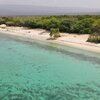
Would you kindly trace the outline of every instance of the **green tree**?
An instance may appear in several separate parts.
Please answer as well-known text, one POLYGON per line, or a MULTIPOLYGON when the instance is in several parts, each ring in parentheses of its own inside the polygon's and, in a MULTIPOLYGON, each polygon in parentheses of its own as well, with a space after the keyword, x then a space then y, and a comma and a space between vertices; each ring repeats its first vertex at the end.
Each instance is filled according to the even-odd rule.
POLYGON ((59 28, 61 32, 71 32, 71 27, 72 21, 70 20, 63 20, 60 24, 59 28))
POLYGON ((0 24, 4 24, 5 23, 5 19, 1 18, 0 19, 0 24))
POLYGON ((25 21, 25 26, 31 28, 38 28, 37 23, 35 20, 29 19, 25 21))
POLYGON ((50 31, 50 37, 53 37, 55 39, 59 37, 60 37, 59 29, 57 28, 51 28, 50 31))
POLYGON ((46 29, 49 30, 52 28, 59 28, 59 24, 60 24, 59 20, 58 20, 54 17, 53 17, 48 20, 47 21, 46 25, 46 29))
POLYGON ((100 19, 98 20, 96 20, 93 24, 93 32, 100 35, 100 19))
POLYGON ((72 28, 73 32, 83 34, 88 34, 92 33, 92 27, 94 20, 90 18, 85 18, 87 19, 80 20, 75 23, 72 28))
POLYGON ((7 21, 5 24, 9 26, 16 26, 14 22, 12 21, 7 21))

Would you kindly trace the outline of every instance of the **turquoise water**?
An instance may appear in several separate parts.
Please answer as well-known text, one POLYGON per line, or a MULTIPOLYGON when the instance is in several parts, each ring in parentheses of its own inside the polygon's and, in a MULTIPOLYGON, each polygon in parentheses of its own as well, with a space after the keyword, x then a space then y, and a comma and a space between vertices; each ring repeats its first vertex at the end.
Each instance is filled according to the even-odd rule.
POLYGON ((48 43, 34 41, 28 42, 27 40, 21 39, 15 39, 14 37, 10 37, 6 35, 1 34, 0 37, 0 100, 100 100, 100 54, 97 54, 69 47, 66 47, 48 43))

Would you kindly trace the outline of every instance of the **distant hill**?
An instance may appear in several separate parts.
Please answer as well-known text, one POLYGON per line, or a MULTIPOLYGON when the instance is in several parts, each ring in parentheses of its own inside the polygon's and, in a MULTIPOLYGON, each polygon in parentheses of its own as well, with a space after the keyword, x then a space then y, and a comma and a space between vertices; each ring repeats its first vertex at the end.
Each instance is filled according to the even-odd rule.
POLYGON ((39 6, 25 5, 0 5, 0 16, 9 16, 16 15, 14 16, 19 15, 70 15, 85 14, 100 14, 100 9, 96 9, 82 8, 77 8, 73 7, 75 8, 71 7, 53 7, 39 6))

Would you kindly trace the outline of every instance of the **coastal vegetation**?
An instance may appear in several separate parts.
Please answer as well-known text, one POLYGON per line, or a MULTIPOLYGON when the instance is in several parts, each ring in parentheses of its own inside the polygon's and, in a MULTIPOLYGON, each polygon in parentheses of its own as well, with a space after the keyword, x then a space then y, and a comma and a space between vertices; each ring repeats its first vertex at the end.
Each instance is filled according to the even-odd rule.
POLYGON ((31 28, 40 28, 45 29, 49 31, 50 31, 50 36, 56 38, 60 37, 60 32, 70 33, 70 34, 74 33, 81 34, 90 34, 90 36, 88 40, 90 42, 100 43, 98 36, 99 38, 100 36, 100 15, 79 15, 75 16, 33 16, 35 17, 31 16, 13 17, 0 17, 0 24, 5 24, 9 26, 19 26, 31 28))
POLYGON ((95 34, 91 34, 93 35, 90 35, 87 41, 87 42, 100 43, 100 35, 95 34))
POLYGON ((53 37, 55 39, 59 37, 60 37, 59 29, 57 28, 51 28, 50 31, 50 37, 53 37))

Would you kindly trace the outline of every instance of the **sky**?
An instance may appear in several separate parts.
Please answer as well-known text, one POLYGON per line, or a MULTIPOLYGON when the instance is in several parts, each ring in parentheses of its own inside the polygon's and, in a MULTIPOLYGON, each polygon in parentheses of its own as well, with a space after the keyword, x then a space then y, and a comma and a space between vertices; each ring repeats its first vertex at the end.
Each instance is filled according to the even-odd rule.
POLYGON ((100 9, 100 0, 0 0, 0 5, 9 5, 7 4, 12 5, 30 5, 45 6, 50 6, 65 7, 79 7, 92 8, 96 8, 100 9))

